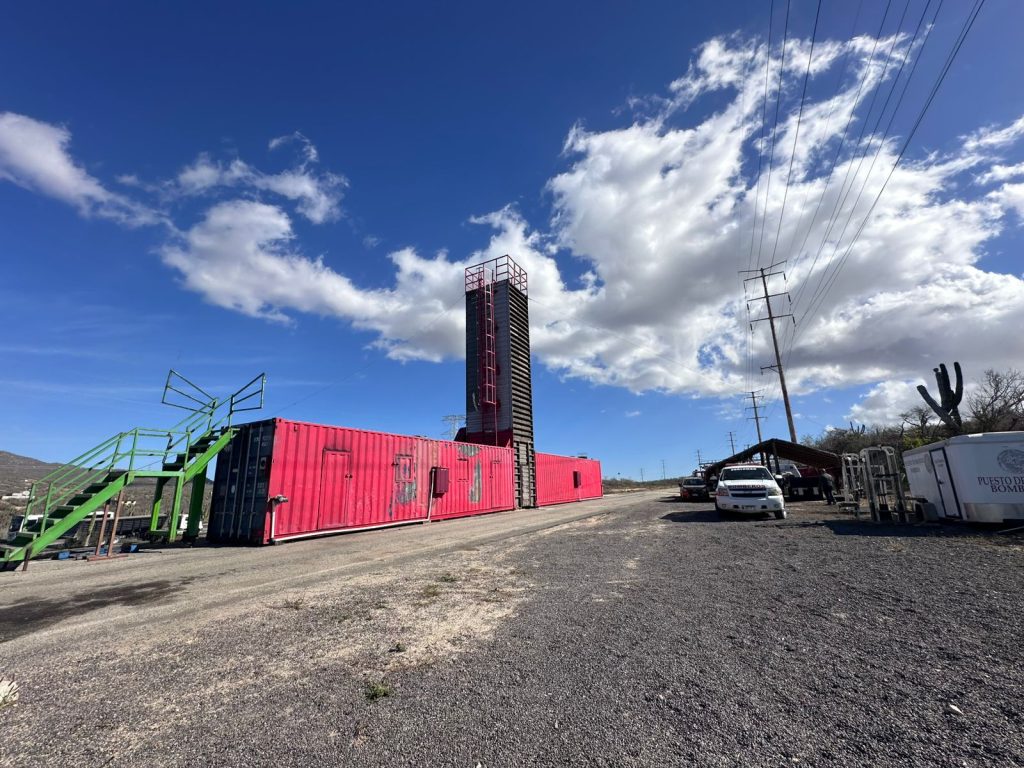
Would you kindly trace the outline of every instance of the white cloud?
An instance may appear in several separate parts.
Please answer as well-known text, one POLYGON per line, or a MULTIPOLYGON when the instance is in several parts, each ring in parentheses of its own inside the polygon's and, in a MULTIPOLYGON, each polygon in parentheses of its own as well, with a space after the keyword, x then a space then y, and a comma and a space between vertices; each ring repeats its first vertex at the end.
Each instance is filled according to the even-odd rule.
POLYGON ((1012 184, 1005 184, 997 191, 991 195, 991 198, 1003 206, 1015 210, 1020 217, 1024 220, 1024 183, 1016 183, 1012 184))
POLYGON ((1024 136, 1024 115, 1012 123, 1005 126, 988 126, 980 129, 964 138, 964 148, 969 151, 978 151, 1004 148, 1014 143, 1024 136))
MULTIPOLYGON (((294 310, 334 314, 378 334, 375 344, 395 358, 436 359, 463 354, 460 277, 464 266, 507 253, 529 272, 533 348, 541 362, 563 375, 640 392, 653 390, 701 395, 727 395, 749 390, 750 369, 770 361, 770 342, 763 324, 750 339, 737 270, 748 267, 757 184, 748 152, 760 145, 766 173, 768 146, 759 144, 765 49, 732 38, 715 40, 700 50, 686 77, 676 81, 655 115, 602 132, 575 125, 564 144, 568 167, 549 181, 554 211, 549 231, 534 230, 511 207, 473 220, 494 229, 487 246, 459 261, 442 254, 427 260, 409 248, 390 255, 396 267, 395 283, 386 289, 358 289, 338 271, 299 255, 289 227, 277 227, 275 238, 247 251, 234 242, 224 253, 249 252, 259 255, 261 280, 187 282, 215 302, 276 319, 294 310), (566 283, 556 256, 572 255, 584 269, 579 282, 566 283), (721 107, 699 119, 684 119, 697 100, 713 93, 721 107)), ((956 181, 960 173, 997 162, 992 150, 1006 146, 1020 133, 1015 126, 980 130, 951 153, 905 163, 897 170, 825 301, 811 300, 833 273, 895 159, 896 141, 878 145, 878 162, 844 154, 822 199, 821 216, 813 216, 831 154, 848 119, 854 120, 851 141, 873 87, 892 82, 882 63, 890 44, 898 60, 907 40, 881 40, 872 59, 873 40, 861 37, 848 44, 851 78, 829 101, 807 103, 795 153, 795 102, 788 102, 777 141, 774 179, 763 215, 766 183, 762 182, 757 237, 765 242, 764 264, 774 246, 790 155, 796 162, 778 240, 788 264, 789 289, 800 296, 792 311, 801 319, 800 335, 788 360, 792 392, 910 379, 940 360, 959 358, 969 371, 1013 363, 1023 352, 1018 328, 1024 327, 1024 280, 977 267, 985 242, 1000 231, 1011 197, 964 197, 956 181), (808 247, 798 255, 789 249, 805 240, 808 247), (833 209, 839 225, 828 226, 833 209)), ((206 239, 208 221, 189 233, 189 273, 219 275, 224 258, 195 246, 206 239)), ((807 41, 791 41, 783 94, 797 93, 806 64, 807 41)), ((819 42, 822 57, 811 76, 821 76, 841 58, 843 45, 819 42)))
POLYGON ((1017 177, 1024 176, 1024 162, 1009 166, 1000 164, 993 165, 990 170, 976 177, 976 182, 980 184, 986 184, 995 181, 1003 181, 1017 177))
POLYGON ((305 135, 298 131, 296 131, 291 134, 278 137, 271 140, 268 145, 269 149, 274 150, 293 142, 299 143, 306 162, 309 163, 315 163, 319 161, 319 154, 316 147, 305 135))
POLYGON ((300 133, 273 139, 271 150, 296 142, 304 159, 291 171, 267 175, 239 159, 225 163, 203 154, 173 182, 181 193, 261 198, 221 200, 161 252, 166 263, 179 272, 186 286, 216 305, 275 321, 292 321, 298 312, 338 317, 372 334, 372 343, 396 359, 439 360, 463 355, 462 272, 467 265, 508 253, 528 271, 533 349, 540 362, 559 374, 639 392, 654 390, 700 396, 725 396, 751 390, 752 373, 771 360, 771 343, 763 323, 751 337, 738 270, 784 256, 799 333, 787 359, 791 393, 804 393, 823 387, 878 385, 850 413, 860 419, 881 418, 898 398, 892 382, 908 382, 940 361, 960 360, 968 373, 1018 364, 1024 353, 1024 280, 981 268, 985 244, 1017 219, 1006 213, 1021 206, 1019 184, 984 193, 960 182, 965 174, 1002 181, 999 153, 1024 135, 1024 117, 1008 126, 990 126, 963 138, 960 145, 920 160, 905 157, 852 249, 851 243, 897 156, 899 137, 869 143, 873 153, 861 163, 855 142, 874 86, 890 87, 895 68, 883 66, 889 45, 898 61, 909 43, 904 37, 875 42, 862 36, 847 44, 818 41, 812 79, 828 77, 810 92, 830 89, 835 66, 848 55, 849 73, 838 93, 806 104, 797 142, 796 115, 809 41, 790 40, 783 82, 783 101, 770 190, 767 181, 770 144, 760 141, 766 47, 732 37, 713 40, 698 50, 690 69, 663 96, 649 100, 658 110, 629 124, 600 131, 574 126, 565 140, 565 167, 547 185, 552 207, 551 221, 537 229, 510 207, 471 220, 491 230, 485 246, 459 259, 442 252, 430 258, 409 247, 390 253, 395 278, 385 286, 357 287, 333 253, 316 259, 303 252, 289 215, 272 195, 294 202, 299 213, 318 223, 339 215, 343 178, 312 170, 316 151, 300 133), (848 120, 852 120, 848 144, 827 187, 826 172, 848 120), (795 173, 787 193, 785 183, 791 156, 795 173), (697 113, 701 99, 713 101, 714 108, 697 113), (579 278, 566 278, 568 258, 579 278), (761 153, 762 181, 754 178, 761 153))
POLYGON ((915 406, 923 405, 923 401, 916 389, 917 384, 925 383, 923 379, 917 380, 897 380, 882 382, 874 386, 852 405, 846 418, 857 424, 876 425, 890 424, 899 421, 899 416, 915 406))
POLYGON ((71 134, 67 128, 39 121, 27 116, 4 111, 0 116, 0 178, 25 188, 60 200, 75 207, 82 216, 108 218, 130 226, 159 223, 160 216, 146 207, 108 190, 95 178, 74 162, 69 152, 71 134))
POLYGON ((421 259, 409 250, 390 255, 400 271, 399 283, 394 290, 360 290, 346 277, 329 268, 320 260, 303 257, 294 247, 295 238, 290 218, 280 207, 246 199, 217 203, 206 214, 204 219, 162 250, 163 261, 181 273, 186 287, 201 294, 213 304, 272 321, 290 322, 290 311, 349 318, 356 327, 373 330, 382 337, 378 343, 394 357, 437 360, 459 354, 452 341, 463 318, 446 310, 439 296, 452 295, 451 285, 461 285, 461 270, 451 266, 445 279, 438 276, 434 261, 421 259), (436 324, 427 329, 417 323, 426 311, 439 313, 436 324), (415 339, 415 346, 405 343, 405 338, 415 339))
POLYGON ((625 411, 624 416, 628 418, 634 418, 640 416, 642 412, 638 410, 625 411))
MULTIPOLYGON (((275 174, 263 173, 238 158, 226 164, 214 160, 208 153, 201 153, 193 163, 180 171, 176 179, 177 190, 182 194, 189 195, 205 194, 220 188, 252 189, 270 192, 295 202, 299 212, 314 223, 319 224, 335 220, 341 216, 340 204, 347 181, 344 177, 331 173, 318 173, 308 168, 307 164, 275 174)), ((307 158, 316 156, 316 149, 307 141, 304 151, 307 158)), ((276 139, 270 143, 272 147, 278 146, 282 139, 276 139)))

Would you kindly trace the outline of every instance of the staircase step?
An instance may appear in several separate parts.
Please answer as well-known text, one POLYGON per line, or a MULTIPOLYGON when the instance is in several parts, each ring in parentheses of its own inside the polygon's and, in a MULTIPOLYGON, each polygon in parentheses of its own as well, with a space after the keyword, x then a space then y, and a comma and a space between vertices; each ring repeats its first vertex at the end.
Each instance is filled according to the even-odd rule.
POLYGON ((37 538, 39 534, 34 532, 23 530, 9 543, 16 548, 18 548, 29 544, 37 538))
POLYGON ((87 493, 83 492, 71 497, 67 502, 68 505, 76 507, 81 505, 93 497, 94 493, 87 493))
POLYGON ((55 507, 52 511, 47 514, 47 518, 54 520, 63 519, 72 513, 77 509, 77 505, 66 504, 55 507))

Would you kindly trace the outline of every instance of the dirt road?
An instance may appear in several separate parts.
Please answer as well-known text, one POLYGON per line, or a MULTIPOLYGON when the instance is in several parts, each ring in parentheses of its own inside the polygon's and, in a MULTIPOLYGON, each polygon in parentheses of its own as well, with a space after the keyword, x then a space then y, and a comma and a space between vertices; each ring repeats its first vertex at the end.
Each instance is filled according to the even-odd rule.
POLYGON ((1018 545, 934 527, 889 528, 823 516, 821 507, 795 511, 789 520, 721 522, 711 510, 646 493, 579 504, 252 549, 163 550, 109 563, 34 563, 26 574, 0 574, 0 677, 17 679, 23 691, 18 705, 0 710, 0 765, 458 765, 1024 765, 1022 611, 1024 551, 1018 545))

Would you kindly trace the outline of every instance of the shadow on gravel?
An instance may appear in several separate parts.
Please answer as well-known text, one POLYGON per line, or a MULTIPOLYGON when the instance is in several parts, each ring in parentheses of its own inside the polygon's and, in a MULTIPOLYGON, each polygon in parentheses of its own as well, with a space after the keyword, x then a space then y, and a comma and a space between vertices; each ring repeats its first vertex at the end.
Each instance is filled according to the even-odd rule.
POLYGON ((154 581, 132 585, 122 585, 75 594, 60 598, 43 598, 23 601, 0 608, 0 643, 47 628, 73 616, 115 605, 136 606, 169 598, 194 579, 190 577, 176 582, 165 580, 154 581))
POLYGON ((903 537, 907 538, 920 537, 971 537, 998 532, 993 528, 948 526, 932 523, 902 525, 886 523, 874 523, 869 520, 827 520, 820 523, 837 535, 847 535, 877 537, 903 537))
POLYGON ((663 516, 660 519, 671 522, 678 523, 693 523, 722 522, 718 513, 713 510, 694 510, 692 511, 682 511, 670 513, 663 516))

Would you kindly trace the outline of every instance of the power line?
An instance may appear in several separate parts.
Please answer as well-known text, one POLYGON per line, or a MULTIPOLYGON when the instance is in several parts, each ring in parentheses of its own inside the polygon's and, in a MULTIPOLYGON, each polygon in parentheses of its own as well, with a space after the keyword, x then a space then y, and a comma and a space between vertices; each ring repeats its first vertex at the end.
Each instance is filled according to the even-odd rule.
MULTIPOLYGON (((877 148, 862 184, 833 250, 819 279, 818 284, 809 302, 809 308, 813 306, 825 282, 829 266, 833 262, 870 179, 875 166, 909 87, 921 58, 920 53, 915 59, 882 135, 877 141, 877 148)), ((893 87, 879 116, 873 133, 876 133, 889 101, 915 42, 921 30, 932 0, 928 0, 917 26, 914 36, 907 50, 893 83, 893 87)), ((928 27, 922 46, 922 52, 944 1, 940 0, 931 23, 928 27)), ((859 168, 854 178, 859 174, 859 168)))
MULTIPOLYGON (((870 138, 875 136, 889 102, 895 90, 904 66, 918 35, 932 0, 928 0, 925 10, 920 19, 912 43, 908 45, 899 70, 893 80, 884 104, 870 133, 867 132, 868 124, 891 61, 909 5, 908 1, 893 33, 893 41, 887 54, 886 60, 873 92, 857 141, 858 146, 864 148, 864 152, 856 159, 856 171, 852 157, 847 167, 846 174, 820 245, 814 259, 815 264, 827 246, 829 238, 844 213, 844 206, 855 186, 864 162, 870 150, 870 138)), ((832 254, 826 261, 818 282, 818 289, 821 286, 824 276, 833 260, 856 209, 856 202, 849 212, 832 254)), ((802 284, 799 291, 797 301, 801 299, 806 285, 802 284)), ((809 283, 811 273, 807 276, 809 283)), ((880 142, 879 152, 882 146, 880 142)))
POLYGON ((770 294, 767 282, 768 277, 784 273, 771 271, 772 267, 780 266, 784 261, 764 267, 757 268, 758 276, 744 279, 744 284, 749 281, 760 279, 763 287, 763 296, 755 298, 758 300, 763 299, 766 303, 767 317, 756 319, 754 323, 767 320, 770 326, 775 355, 776 365, 762 367, 762 371, 768 368, 774 368, 778 374, 780 387, 785 406, 789 430, 792 442, 797 442, 796 433, 779 346, 775 320, 784 317, 792 317, 791 313, 777 315, 773 313, 771 302, 772 296, 789 295, 785 293, 770 294))
MULTIPOLYGON (((772 28, 775 0, 771 0, 770 11, 768 23, 767 45, 765 51, 765 75, 760 132, 760 141, 757 153, 758 160, 752 220, 750 245, 747 265, 747 269, 751 268, 753 263, 754 245, 757 229, 757 216, 760 203, 760 192, 765 135, 771 55, 772 28)), ((753 379, 753 364, 752 331, 746 337, 747 377, 747 384, 750 385, 753 379)), ((747 313, 747 319, 749 324, 750 317, 748 306, 747 313)))
MULTIPOLYGON (((859 0, 850 33, 851 42, 844 47, 843 61, 837 83, 840 88, 849 66, 852 42, 863 6, 863 0, 859 0)), ((799 252, 793 252, 793 246, 796 240, 797 233, 801 230, 803 222, 806 216, 806 208, 801 204, 800 211, 800 216, 790 238, 789 244, 784 252, 796 257, 800 256, 799 252)), ((841 149, 841 144, 839 150, 833 158, 826 183, 815 209, 815 219, 819 209, 841 149)), ((824 123, 823 133, 828 136, 828 130, 836 104, 840 100, 836 97, 830 100, 829 110, 824 123)), ((809 188, 802 199, 806 203, 809 193, 809 188)), ((806 236, 801 246, 801 251, 806 241, 806 236)), ((812 218, 811 229, 814 222, 812 218)))
MULTIPOLYGON (((796 255, 801 254, 813 229, 819 212, 834 174, 834 171, 840 157, 847 138, 866 79, 861 77, 842 136, 832 159, 827 177, 810 223, 800 246, 796 252, 790 251, 796 255)), ((871 52, 866 60, 869 64, 873 61, 880 37, 893 0, 888 0, 885 11, 874 39, 871 52)), ((812 262, 809 273, 813 271, 820 254, 820 250, 812 262)), ((802 291, 802 285, 797 287, 797 303, 799 302, 802 291)))
POLYGON ((772 25, 774 14, 774 0, 771 1, 768 29, 768 38, 766 52, 764 96, 762 103, 762 113, 760 134, 761 138, 757 153, 758 164, 755 188, 754 208, 752 219, 752 228, 747 268, 751 268, 753 264, 754 246, 757 228, 757 214, 760 203, 760 189, 762 172, 763 150, 765 139, 765 128, 767 120, 767 108, 771 51, 772 25))
POLYGON ((969 12, 964 24, 931 90, 902 146, 892 167, 848 247, 839 261, 833 274, 817 302, 819 307, 845 264, 854 246, 859 239, 888 184, 903 158, 911 142, 947 75, 986 0, 976 0, 975 4, 969 12))
MULTIPOLYGON (((763 442, 760 419, 765 418, 759 415, 758 404, 759 399, 763 400, 763 397, 758 398, 757 391, 752 390, 749 393, 752 405, 744 409, 747 410, 753 410, 753 416, 747 418, 755 422, 758 441, 758 445, 763 442)), ((764 462, 763 455, 762 456, 762 463, 764 462)))
POLYGON ((808 59, 803 85, 794 137, 793 145, 784 194, 779 216, 777 230, 770 260, 774 262, 776 255, 790 187, 791 186, 793 169, 798 146, 799 135, 806 98, 808 84, 821 8, 821 0, 818 0, 808 59))
POLYGON ((782 91, 782 85, 785 68, 785 56, 788 39, 788 25, 791 1, 787 0, 786 14, 784 24, 784 31, 782 48, 780 57, 779 76, 777 88, 775 114, 774 116, 766 186, 765 205, 758 247, 757 266, 760 266, 761 257, 766 226, 768 208, 770 197, 770 190, 776 141, 778 129, 778 123, 782 91))

